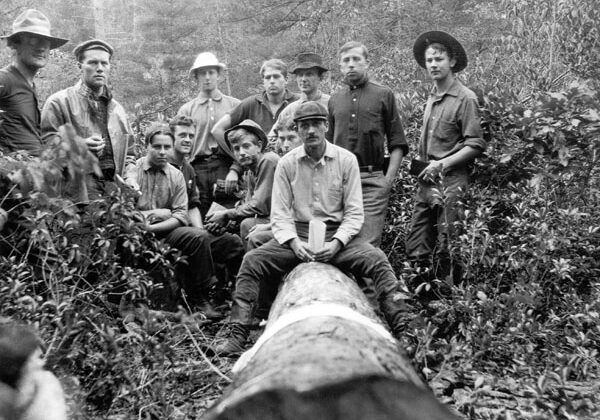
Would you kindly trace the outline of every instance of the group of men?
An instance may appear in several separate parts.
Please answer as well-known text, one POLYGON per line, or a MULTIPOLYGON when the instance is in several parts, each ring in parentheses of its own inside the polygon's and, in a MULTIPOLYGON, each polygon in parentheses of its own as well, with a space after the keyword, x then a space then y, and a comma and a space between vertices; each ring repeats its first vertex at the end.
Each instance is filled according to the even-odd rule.
MULTIPOLYGON (((379 249, 391 187, 409 148, 393 91, 369 78, 369 52, 363 44, 352 41, 341 46, 338 60, 345 85, 330 97, 319 88, 327 69, 318 53, 298 54, 290 71, 296 76, 300 96, 287 90, 288 66, 280 59, 265 60, 260 69, 264 91, 241 101, 223 94, 217 86, 226 66, 208 51, 197 56, 189 72, 199 86, 198 96, 182 106, 170 123, 153 123, 144 135, 148 153, 136 161, 131 145, 132 135, 123 107, 114 100, 107 84, 114 50, 107 42, 95 39, 82 42, 73 51, 82 75, 76 85, 51 95, 39 113, 34 81, 35 73, 46 64, 49 50, 68 41, 51 35, 47 17, 32 8, 16 18, 11 35, 5 37, 14 52, 14 63, 0 71, 0 146, 6 151, 25 150, 38 155, 44 142, 57 135, 61 126, 69 123, 99 161, 102 174, 90 174, 87 187, 92 198, 101 198, 109 184, 119 180, 139 192, 138 207, 144 217, 142 226, 181 251, 188 258, 180 273, 190 307, 212 317, 220 316, 210 304, 208 289, 217 276, 215 265, 223 264, 231 274, 237 274, 230 320, 214 351, 223 355, 238 354, 244 348, 254 316, 262 294, 273 295, 284 274, 300 262, 318 261, 333 264, 360 279, 371 279, 377 292, 380 308, 393 332, 398 335, 405 330, 410 317, 407 286, 396 276, 385 254, 379 249), (326 240, 319 250, 308 246, 309 222, 319 220, 326 224, 326 240), (239 234, 226 233, 234 223, 239 234)), ((480 126, 477 97, 454 76, 468 65, 463 45, 447 33, 432 30, 418 37, 413 48, 415 59, 431 75, 434 85, 426 104, 422 134, 413 168, 419 183, 411 229, 406 241, 407 258, 417 267, 426 271, 435 253, 436 268, 428 271, 438 278, 451 277, 453 267, 447 244, 459 211, 458 198, 468 183, 468 164, 486 148, 480 126)))

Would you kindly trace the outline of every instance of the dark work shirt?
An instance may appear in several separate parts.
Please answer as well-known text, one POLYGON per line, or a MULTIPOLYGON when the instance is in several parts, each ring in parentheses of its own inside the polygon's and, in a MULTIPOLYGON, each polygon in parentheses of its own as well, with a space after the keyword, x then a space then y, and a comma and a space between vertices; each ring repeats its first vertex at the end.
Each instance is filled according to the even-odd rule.
POLYGON ((0 114, 0 147, 9 152, 20 150, 25 150, 34 155, 39 155, 41 150, 40 123, 40 113, 36 91, 14 65, 12 64, 0 70, 0 114))
POLYGON ((170 159, 169 158, 170 163, 182 172, 184 176, 188 198, 188 209, 196 208, 200 208, 201 203, 199 198, 199 194, 196 182, 196 175, 194 169, 188 161, 183 161, 182 165, 179 165, 170 159))
POLYGON ((266 92, 246 98, 230 112, 231 124, 232 127, 240 123, 246 119, 251 119, 261 126, 262 130, 267 134, 271 131, 272 126, 273 126, 282 110, 290 103, 299 99, 299 95, 290 92, 286 90, 283 102, 275 115, 272 113, 268 103, 266 92))
POLYGON ((352 152, 356 155, 360 166, 372 165, 376 167, 383 167, 385 151, 384 145, 387 140, 387 148, 390 152, 396 148, 400 148, 407 154, 408 148, 394 95, 391 89, 366 79, 356 86, 347 85, 332 95, 328 103, 329 117, 329 129, 327 133, 327 140, 352 152))
POLYGON ((478 101, 476 95, 456 79, 447 92, 438 96, 434 90, 430 95, 424 113, 424 120, 419 149, 420 158, 427 161, 431 159, 439 160, 455 153, 464 147, 469 146, 484 152, 487 144, 483 138, 480 120, 478 101))

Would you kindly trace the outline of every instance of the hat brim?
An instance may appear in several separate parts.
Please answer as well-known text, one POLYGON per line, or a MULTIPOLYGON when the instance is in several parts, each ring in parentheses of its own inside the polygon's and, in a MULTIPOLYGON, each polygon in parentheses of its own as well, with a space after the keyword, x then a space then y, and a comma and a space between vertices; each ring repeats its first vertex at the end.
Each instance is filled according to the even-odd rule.
POLYGON ((190 77, 193 77, 195 72, 198 70, 208 68, 218 68, 222 71, 226 70, 226 65, 222 63, 216 63, 218 64, 214 64, 196 67, 190 69, 189 72, 190 77))
POLYGON ((319 120, 328 121, 328 117, 327 116, 319 115, 308 115, 306 116, 302 116, 298 118, 294 118, 294 122, 306 120, 319 120))
POLYGON ((453 37, 447 33, 442 31, 430 31, 422 34, 417 38, 413 46, 413 54, 416 61, 421 67, 426 68, 425 55, 425 51, 430 44, 435 43, 439 43, 445 46, 451 50, 455 58, 456 62, 452 70, 455 74, 463 70, 467 67, 468 61, 467 55, 465 50, 461 43, 453 37))
POLYGON ((50 42, 50 49, 55 49, 60 47, 66 44, 70 40, 61 38, 48 36, 48 35, 27 31, 20 31, 11 34, 7 36, 1 36, 2 39, 11 40, 15 37, 21 34, 27 34, 32 35, 49 40, 50 42))
POLYGON ((296 65, 289 71, 294 74, 299 70, 305 70, 313 68, 315 68, 321 72, 319 73, 323 73, 328 71, 328 69, 317 63, 301 63, 303 64, 296 65))
POLYGON ((263 130, 258 127, 251 125, 242 124, 238 124, 230 128, 224 132, 224 138, 227 144, 231 147, 231 143, 228 137, 230 132, 237 129, 242 128, 254 134, 258 137, 262 144, 261 150, 265 148, 268 142, 267 137, 263 130))

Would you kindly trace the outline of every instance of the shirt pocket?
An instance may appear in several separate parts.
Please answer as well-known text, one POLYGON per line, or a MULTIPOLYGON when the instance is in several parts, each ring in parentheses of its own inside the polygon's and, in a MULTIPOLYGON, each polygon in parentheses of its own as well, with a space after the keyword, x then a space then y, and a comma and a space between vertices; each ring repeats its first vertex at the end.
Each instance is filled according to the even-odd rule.
POLYGON ((341 179, 333 179, 329 184, 327 191, 327 200, 335 202, 341 200, 343 196, 343 184, 341 179))
POLYGON ((455 121, 451 121, 440 119, 438 122, 434 135, 437 140, 444 143, 453 143, 457 141, 459 137, 459 133, 458 126, 455 121))

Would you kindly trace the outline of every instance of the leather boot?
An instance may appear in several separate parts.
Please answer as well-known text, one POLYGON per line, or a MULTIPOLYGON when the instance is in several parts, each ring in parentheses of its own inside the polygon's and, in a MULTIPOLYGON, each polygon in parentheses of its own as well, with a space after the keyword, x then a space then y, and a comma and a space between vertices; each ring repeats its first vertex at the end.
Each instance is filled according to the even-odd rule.
POLYGON ((380 307, 391 330, 393 335, 398 339, 406 339, 404 336, 408 329, 409 324, 415 317, 414 309, 404 293, 400 293, 393 291, 383 296, 380 300, 380 307))
POLYGON ((245 351, 245 344, 249 335, 249 328, 245 325, 237 323, 228 323, 220 332, 217 341, 213 347, 213 350, 216 355, 227 357, 231 357, 239 355, 245 351))
POLYGON ((192 312, 200 312, 204 314, 208 319, 219 319, 223 318, 223 314, 217 311, 212 305, 206 296, 203 294, 197 296, 190 304, 192 312))

